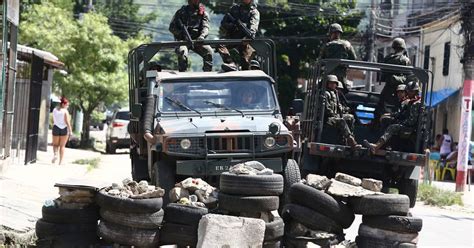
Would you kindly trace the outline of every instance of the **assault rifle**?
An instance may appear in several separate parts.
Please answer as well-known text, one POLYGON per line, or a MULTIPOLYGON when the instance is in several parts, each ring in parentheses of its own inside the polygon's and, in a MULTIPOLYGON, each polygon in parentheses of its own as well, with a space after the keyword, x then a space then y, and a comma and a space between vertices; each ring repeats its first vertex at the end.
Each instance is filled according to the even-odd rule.
POLYGON ((232 14, 228 13, 226 15, 232 23, 233 22, 246 36, 247 37, 253 40, 255 39, 255 35, 253 34, 252 33, 243 22, 239 19, 233 17, 232 14))
POLYGON ((194 43, 188 30, 188 28, 187 26, 183 24, 182 20, 179 17, 178 19, 178 23, 182 31, 183 33, 184 31, 184 35, 189 47, 192 49, 194 49, 194 43))

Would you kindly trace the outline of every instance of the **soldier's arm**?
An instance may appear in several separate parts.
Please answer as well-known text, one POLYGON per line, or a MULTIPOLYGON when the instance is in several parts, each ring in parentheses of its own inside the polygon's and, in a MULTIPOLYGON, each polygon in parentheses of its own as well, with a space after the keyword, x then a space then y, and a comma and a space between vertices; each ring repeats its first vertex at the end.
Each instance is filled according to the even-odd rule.
MULTIPOLYGON (((260 14, 258 10, 256 9, 255 8, 252 12, 252 15, 250 19, 250 24, 249 29, 254 37, 255 37, 259 27, 260 18, 260 14)), ((249 38, 251 38, 250 36, 249 38)))
POLYGON ((325 116, 328 117, 333 117, 335 115, 332 110, 330 106, 331 104, 331 102, 329 102, 330 97, 330 93, 326 91, 325 94, 323 101, 324 101, 325 111, 325 116))
POLYGON ((235 29, 235 25, 227 15, 229 14, 235 17, 234 15, 236 7, 237 9, 238 7, 237 5, 233 5, 229 10, 229 12, 225 15, 224 16, 221 22, 221 24, 220 29, 224 31, 228 32, 234 29, 235 29))
POLYGON ((169 26, 169 30, 173 35, 175 39, 179 39, 179 38, 181 35, 181 27, 179 27, 178 20, 179 17, 180 19, 180 10, 178 10, 173 17, 171 21, 169 26))
POLYGON ((210 25, 209 16, 207 12, 204 12, 202 23, 202 28, 199 36, 198 39, 202 39, 202 40, 206 38, 207 37, 209 33, 209 29, 210 25))
POLYGON ((347 48, 348 52, 347 50, 348 54, 348 59, 351 60, 356 60, 357 58, 355 51, 352 45, 348 42, 349 44, 347 48))

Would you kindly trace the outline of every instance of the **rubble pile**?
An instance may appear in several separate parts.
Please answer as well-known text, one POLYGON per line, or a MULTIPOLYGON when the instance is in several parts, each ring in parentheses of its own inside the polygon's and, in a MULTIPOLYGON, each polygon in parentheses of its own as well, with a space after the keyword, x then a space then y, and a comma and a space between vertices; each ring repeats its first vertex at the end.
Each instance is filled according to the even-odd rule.
POLYGON ((218 192, 216 188, 210 185, 202 179, 198 178, 192 178, 190 177, 176 184, 174 188, 170 190, 169 195, 170 202, 175 203, 179 203, 185 205, 191 205, 197 207, 205 207, 211 209, 213 209, 217 207, 218 192))

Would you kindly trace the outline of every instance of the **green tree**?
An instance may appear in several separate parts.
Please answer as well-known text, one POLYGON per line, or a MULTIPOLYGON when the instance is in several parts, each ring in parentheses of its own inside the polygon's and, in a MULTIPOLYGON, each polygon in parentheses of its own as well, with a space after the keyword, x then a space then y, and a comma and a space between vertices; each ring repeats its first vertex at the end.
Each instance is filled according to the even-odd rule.
POLYGON ((80 19, 75 19, 72 11, 54 6, 51 2, 44 2, 40 4, 32 5, 30 9, 22 14, 23 21, 20 25, 20 43, 51 52, 57 56, 65 65, 68 76, 55 75, 54 89, 69 98, 73 104, 80 107, 84 113, 83 130, 81 137, 82 145, 89 144, 89 130, 92 113, 101 102, 108 105, 118 101, 125 102, 128 95, 126 61, 129 49, 145 41, 143 35, 138 34, 137 38, 124 41, 114 35, 107 22, 107 18, 100 14, 92 12, 85 14, 80 19))

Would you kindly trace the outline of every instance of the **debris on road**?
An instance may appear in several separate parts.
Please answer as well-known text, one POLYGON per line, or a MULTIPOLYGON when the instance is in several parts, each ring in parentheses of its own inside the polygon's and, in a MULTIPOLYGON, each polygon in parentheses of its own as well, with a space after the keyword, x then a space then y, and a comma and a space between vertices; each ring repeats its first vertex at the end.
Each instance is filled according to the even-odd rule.
POLYGON ((122 186, 116 183, 113 183, 112 186, 106 188, 105 191, 108 195, 124 198, 142 199, 153 198, 158 198, 163 197, 165 193, 163 189, 148 184, 148 182, 143 180, 138 183, 128 178, 127 178, 122 181, 122 186))
POLYGON ((325 190, 330 186, 331 182, 332 181, 325 176, 322 176, 314 174, 308 174, 306 178, 306 180, 305 184, 306 184, 316 189, 321 190, 325 190))
POLYGON ((351 197, 360 197, 366 195, 379 194, 383 194, 381 193, 376 192, 368 190, 367 190, 359 186, 355 186, 333 179, 331 179, 331 183, 329 187, 326 191, 329 194, 336 197, 346 198, 351 197))
POLYGON ((356 177, 354 177, 350 175, 342 173, 338 172, 340 173, 336 173, 335 178, 335 180, 355 186, 361 186, 362 180, 356 177))
POLYGON ((361 186, 365 189, 370 190, 376 192, 381 192, 383 185, 382 181, 374 179, 368 178, 364 178, 363 177, 361 186))
POLYGON ((218 193, 217 189, 209 184, 203 180, 199 178, 192 178, 190 177, 176 184, 174 188, 169 192, 169 196, 170 202, 174 203, 178 202, 185 205, 192 205, 198 207, 206 207, 212 209, 217 207, 217 203, 218 193))
POLYGON ((238 175, 269 175, 273 174, 273 170, 267 168, 261 163, 257 161, 248 161, 246 162, 237 164, 233 166, 229 169, 229 173, 235 174, 238 175))

